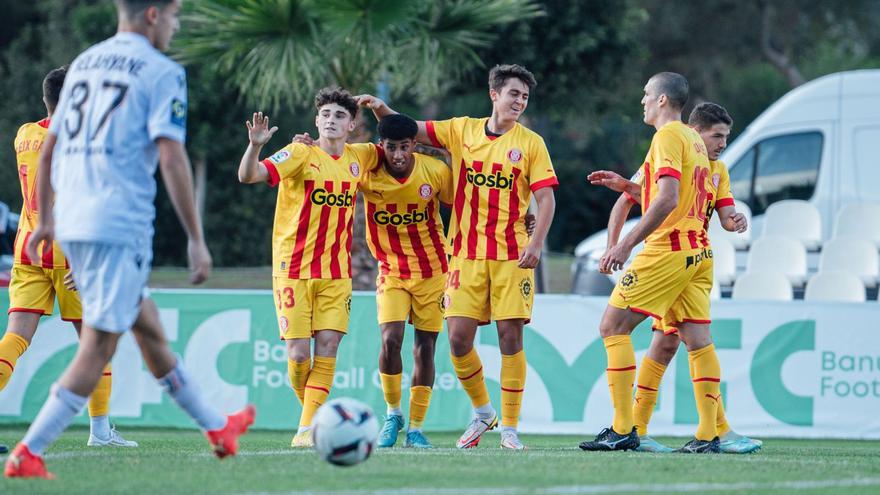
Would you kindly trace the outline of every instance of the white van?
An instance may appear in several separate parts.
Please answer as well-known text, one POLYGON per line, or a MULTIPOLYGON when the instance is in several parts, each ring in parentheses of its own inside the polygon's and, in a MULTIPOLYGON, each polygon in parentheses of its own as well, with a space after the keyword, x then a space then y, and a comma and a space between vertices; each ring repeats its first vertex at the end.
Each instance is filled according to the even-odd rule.
MULTIPOLYGON (((809 82, 787 93, 756 118, 720 157, 729 167, 732 192, 737 200, 747 203, 752 211, 752 240, 761 235, 761 216, 770 204, 785 199, 807 200, 816 206, 821 215, 823 241, 831 237, 836 213, 844 205, 851 202, 880 202, 880 74, 880 70, 859 70, 831 74, 809 82)), ((574 292, 591 292, 577 278, 595 266, 596 250, 604 249, 608 232, 603 230, 582 241, 576 248, 574 292)), ((624 233, 633 227, 637 220, 630 220, 624 228, 624 233)))

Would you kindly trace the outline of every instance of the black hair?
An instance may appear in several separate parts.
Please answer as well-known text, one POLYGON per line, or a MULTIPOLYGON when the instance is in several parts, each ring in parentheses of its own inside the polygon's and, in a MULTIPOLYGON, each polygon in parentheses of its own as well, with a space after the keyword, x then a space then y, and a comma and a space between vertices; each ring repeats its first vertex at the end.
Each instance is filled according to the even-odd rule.
POLYGON ((380 139, 400 140, 417 138, 418 130, 418 126, 415 120, 404 114, 391 114, 380 119, 377 128, 377 132, 380 139))
POLYGON ((489 88, 500 91, 507 81, 512 78, 516 78, 520 80, 529 87, 530 90, 537 86, 537 82, 533 74, 525 68, 516 64, 505 64, 503 65, 497 65, 492 68, 489 73, 489 88))
POLYGON ((115 0, 117 7, 127 18, 131 19, 151 6, 156 6, 160 8, 164 8, 175 0, 115 0))
POLYGON ((725 124, 729 126, 733 125, 733 119, 725 108, 717 104, 709 102, 703 102, 696 106, 692 111, 688 120, 688 124, 693 127, 699 129, 707 129, 717 124, 725 124))
POLYGON ((689 97, 689 85, 687 79, 683 76, 677 73, 671 72, 662 72, 650 77, 657 85, 658 96, 664 93, 673 109, 681 110, 687 102, 689 97))
POLYGON ((58 103, 69 65, 67 65, 51 70, 45 77, 43 81, 43 95, 48 111, 53 114, 58 103))
POLYGON ((352 118, 356 117, 358 110, 358 104, 349 92, 339 87, 327 87, 318 91, 315 97, 315 106, 318 111, 323 105, 334 103, 339 105, 347 110, 352 118))

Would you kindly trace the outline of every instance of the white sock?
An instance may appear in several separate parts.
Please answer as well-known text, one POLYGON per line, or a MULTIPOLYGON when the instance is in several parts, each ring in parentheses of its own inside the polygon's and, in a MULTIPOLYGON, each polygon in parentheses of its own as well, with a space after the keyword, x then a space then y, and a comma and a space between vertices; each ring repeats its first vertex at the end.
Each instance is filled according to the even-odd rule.
POLYGON ((90 417, 90 434, 102 440, 107 440, 110 435, 110 425, 109 418, 106 414, 102 416, 98 416, 90 417))
POLYGON ((411 432, 421 432, 423 431, 422 428, 410 428, 406 431, 411 432))
POLYGON ((478 407, 474 409, 476 416, 481 419, 487 419, 492 417, 496 415, 496 412, 492 406, 490 402, 486 404, 478 407))
POLYGON ((297 431, 297 435, 298 434, 309 431, 311 430, 311 426, 300 426, 297 431))
POLYGON ((506 426, 501 425, 501 433, 512 433, 516 434, 518 432, 517 431, 516 427, 506 426))
POLYGON ((221 429, 226 426, 226 418, 216 410, 204 401, 196 384, 190 378, 178 361, 174 368, 166 375, 158 379, 160 385, 184 411, 190 415, 203 430, 210 431, 221 429))
POLYGON ((75 416, 80 413, 89 398, 77 395, 56 383, 51 387, 47 400, 27 432, 22 441, 34 455, 42 455, 45 451, 69 425, 75 416))
POLYGON ((393 408, 389 406, 388 405, 386 412, 387 416, 403 416, 402 411, 399 407, 397 408, 393 408))

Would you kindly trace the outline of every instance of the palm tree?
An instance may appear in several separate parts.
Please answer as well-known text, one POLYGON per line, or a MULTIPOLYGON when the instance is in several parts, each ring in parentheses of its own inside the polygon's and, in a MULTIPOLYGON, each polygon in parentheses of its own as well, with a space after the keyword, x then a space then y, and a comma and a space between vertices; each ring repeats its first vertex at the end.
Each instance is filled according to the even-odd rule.
MULTIPOLYGON (((441 94, 470 71, 483 65, 476 51, 496 41, 498 28, 506 24, 543 15, 542 9, 531 0, 191 0, 184 16, 185 29, 178 44, 177 58, 183 62, 205 66, 227 77, 249 105, 276 110, 285 107, 306 105, 320 87, 337 84, 355 93, 376 91, 380 87, 391 87, 393 96, 408 92, 423 103, 441 94)), ((354 240, 352 248, 354 289, 370 289, 374 284, 376 264, 365 245, 363 204, 360 200, 356 209, 354 240)), ((355 132, 352 139, 365 140, 366 132, 355 132)))
POLYGON ((380 81, 388 83, 396 95, 408 91, 424 101, 441 94, 451 81, 456 81, 475 68, 483 65, 475 51, 495 43, 498 28, 509 23, 543 15, 541 8, 532 0, 194 0, 186 4, 185 25, 176 55, 182 62, 206 65, 227 77, 249 103, 276 110, 286 105, 307 103, 319 88, 334 83, 355 92, 374 91, 380 81))

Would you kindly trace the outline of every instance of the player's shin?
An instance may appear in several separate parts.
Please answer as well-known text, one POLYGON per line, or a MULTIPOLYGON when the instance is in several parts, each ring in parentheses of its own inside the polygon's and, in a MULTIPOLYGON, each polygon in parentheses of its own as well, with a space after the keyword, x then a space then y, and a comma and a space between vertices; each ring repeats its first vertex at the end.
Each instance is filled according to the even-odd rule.
POLYGON ((699 417, 699 423, 695 437, 699 440, 711 440, 718 436, 716 423, 719 404, 721 400, 720 385, 721 370, 714 345, 709 345, 688 353, 693 362, 692 378, 695 398, 699 417))
POLYGON ((638 381, 635 394, 633 408, 633 413, 634 423, 640 436, 646 436, 648 433, 648 426, 657 401, 659 387, 667 366, 665 366, 645 356, 638 371, 638 381))
POLYGON ((522 398, 526 375, 526 356, 522 350, 512 355, 502 355, 501 382, 501 394, 502 406, 501 410, 502 420, 502 428, 506 427, 515 429, 517 426, 522 404, 522 398))
POLYGON ((299 424, 300 428, 307 427, 311 425, 314 414, 317 410, 326 400, 332 387, 336 364, 336 359, 332 357, 319 356, 315 356, 314 363, 305 387, 304 402, 299 424))
POLYGON ((79 414, 85 405, 87 398, 74 393, 55 382, 50 390, 49 396, 22 441, 34 455, 41 456, 49 446, 69 425, 75 416, 79 414))
POLYGON ((301 404, 304 404, 305 387, 311 370, 311 358, 304 361, 295 361, 291 359, 288 359, 288 372, 291 385, 297 397, 301 404))
POLYGON ((470 398, 473 406, 476 409, 489 405, 490 401, 483 374, 483 367, 480 359, 475 349, 472 348, 467 354, 460 356, 451 355, 452 362, 457 376, 466 392, 470 398))
POLYGON ((172 370, 164 376, 158 379, 160 385, 171 397, 177 405, 190 415, 203 430, 208 431, 218 430, 226 426, 226 418, 206 402, 199 389, 178 361, 172 370))
POLYGON ((90 419, 91 434, 102 439, 110 436, 110 425, 108 416, 109 412, 109 405, 112 387, 112 372, 111 365, 109 362, 102 372, 102 376, 89 399, 88 407, 90 419))
POLYGON ((630 335, 613 335, 603 339, 607 355, 607 378, 614 411, 613 430, 619 434, 626 435, 631 432, 634 424, 632 401, 632 390, 636 375, 635 354, 630 335))
POLYGON ((432 388, 428 386, 413 386, 410 390, 410 401, 409 403, 410 409, 409 431, 421 430, 429 407, 432 393, 432 388))
POLYGON ((401 387, 402 377, 402 373, 390 374, 380 373, 380 377, 383 393, 387 407, 387 415, 402 415, 400 407, 402 394, 401 387))
POLYGON ((28 343, 23 337, 8 331, 0 341, 0 390, 3 390, 10 380, 18 359, 28 348, 28 343))

